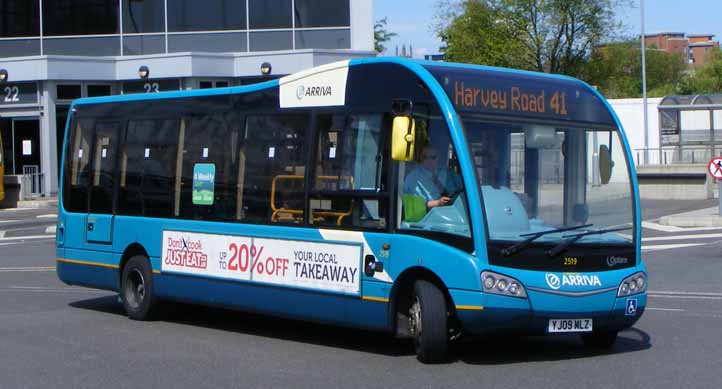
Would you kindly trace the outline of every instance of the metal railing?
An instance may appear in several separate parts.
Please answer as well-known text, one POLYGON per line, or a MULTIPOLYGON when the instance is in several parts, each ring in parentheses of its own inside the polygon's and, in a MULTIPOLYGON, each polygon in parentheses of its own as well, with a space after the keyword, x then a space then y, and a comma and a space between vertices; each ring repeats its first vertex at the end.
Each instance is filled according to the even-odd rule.
POLYGON ((22 193, 21 194, 23 200, 31 200, 40 197, 43 193, 42 187, 44 174, 40 170, 38 165, 27 165, 23 167, 23 172, 21 184, 22 193))
MULTIPOLYGON (((657 148, 648 148, 650 165, 689 164, 703 164, 708 162, 713 155, 711 145, 682 145, 678 146, 665 146, 657 148)), ((635 161, 635 165, 644 165, 645 155, 645 148, 634 149, 633 157, 635 161)), ((722 145, 717 145, 714 150, 716 155, 722 155, 722 145)))

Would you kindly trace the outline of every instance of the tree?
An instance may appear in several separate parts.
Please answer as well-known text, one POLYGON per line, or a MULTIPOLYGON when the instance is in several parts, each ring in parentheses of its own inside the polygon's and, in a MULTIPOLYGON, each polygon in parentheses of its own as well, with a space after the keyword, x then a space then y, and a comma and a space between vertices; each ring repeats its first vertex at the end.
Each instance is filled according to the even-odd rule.
POLYGON ((707 53, 706 62, 701 68, 683 78, 675 93, 682 94, 709 94, 722 92, 722 50, 715 46, 711 51, 707 53))
MULTIPOLYGON (((596 47, 591 57, 578 76, 593 85, 597 86, 602 94, 608 98, 629 98, 642 96, 640 41, 623 41, 610 43, 596 47)), ((681 56, 677 54, 667 53, 653 47, 645 49, 648 96, 657 97, 674 94, 684 74, 685 65, 681 56)))
MULTIPOLYGON (((462 10, 459 14, 454 16, 449 25, 439 30, 438 35, 446 45, 442 49, 449 61, 458 62, 484 64, 507 67, 522 68, 530 68, 523 60, 525 53, 517 32, 512 24, 507 22, 501 12, 490 7, 482 2, 474 1, 465 1, 462 6, 462 10)), ((446 13, 454 8, 445 8, 446 13)))
POLYGON ((446 45, 444 49, 450 61, 480 63, 498 66, 507 66, 544 72, 578 75, 591 54, 593 47, 615 35, 622 25, 615 20, 614 9, 627 0, 462 0, 456 12, 448 12, 448 4, 441 9, 437 33, 446 45))
POLYGON ((385 17, 375 22, 374 27, 374 43, 376 52, 381 53, 387 49, 383 44, 389 41, 398 34, 391 32, 387 31, 387 18, 385 17))

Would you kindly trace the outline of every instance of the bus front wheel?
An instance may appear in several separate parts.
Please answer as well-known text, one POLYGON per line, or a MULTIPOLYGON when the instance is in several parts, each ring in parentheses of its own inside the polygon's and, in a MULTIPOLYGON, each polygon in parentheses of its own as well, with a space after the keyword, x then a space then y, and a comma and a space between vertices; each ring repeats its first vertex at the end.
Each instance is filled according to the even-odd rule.
POLYGON ((445 361, 448 345, 446 302, 442 291, 432 283, 424 280, 417 280, 414 285, 414 292, 411 306, 409 310, 409 329, 414 341, 417 358, 424 363, 435 363, 445 361))
POLYGON ((154 295, 152 271, 149 261, 145 256, 133 256, 126 264, 122 271, 121 298, 123 305, 128 317, 134 320, 150 320, 154 314, 157 301, 154 295))

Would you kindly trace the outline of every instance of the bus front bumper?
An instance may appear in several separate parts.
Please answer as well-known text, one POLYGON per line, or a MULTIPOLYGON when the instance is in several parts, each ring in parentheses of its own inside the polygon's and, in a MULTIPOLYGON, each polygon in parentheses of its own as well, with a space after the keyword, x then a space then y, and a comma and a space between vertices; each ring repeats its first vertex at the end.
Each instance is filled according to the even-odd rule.
MULTIPOLYGON (((588 296, 565 296, 535 291, 527 291, 528 298, 515 298, 479 292, 463 291, 450 291, 456 305, 456 313, 465 334, 474 335, 485 335, 497 333, 515 333, 533 335, 556 335, 550 328, 550 321, 564 319, 578 320, 591 319, 591 328, 595 331, 618 331, 633 326, 639 319, 645 310, 647 298, 646 292, 618 298, 615 290, 588 296), (466 309, 473 306, 482 307, 475 309, 466 309)), ((583 333, 574 329, 563 333, 583 333)))

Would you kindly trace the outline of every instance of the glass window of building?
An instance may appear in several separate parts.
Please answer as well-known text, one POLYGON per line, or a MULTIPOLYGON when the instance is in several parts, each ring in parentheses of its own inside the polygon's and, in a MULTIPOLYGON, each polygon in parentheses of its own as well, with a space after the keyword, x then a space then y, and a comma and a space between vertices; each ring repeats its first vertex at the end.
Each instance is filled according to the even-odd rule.
POLYGON ((195 0, 168 0, 168 31, 174 32, 181 31, 237 30, 242 30, 246 28, 246 5, 244 0, 205 0, 201 1, 195 0))
POLYGON ((350 49, 350 29, 335 29, 331 30, 325 29, 323 30, 296 30, 296 49, 318 48, 321 49, 350 49))
POLYGON ((124 35, 123 40, 123 55, 129 55, 157 54, 165 52, 165 35, 147 35, 143 34, 141 35, 124 35))
POLYGON ((337 27, 350 25, 350 11, 349 0, 336 0, 332 1, 324 0, 295 0, 294 6, 295 24, 295 28, 318 27, 337 27))
POLYGON ((291 50, 293 47, 293 39, 291 30, 287 31, 250 32, 250 51, 272 51, 291 50))
POLYGON ((165 0, 122 0, 123 4, 123 33, 143 33, 164 32, 165 28, 165 16, 164 12, 165 4, 165 0))
POLYGON ((57 85, 57 100, 73 100, 81 97, 81 85, 77 84, 71 85, 57 85))
POLYGON ((232 32, 230 33, 204 33, 182 34, 173 34, 168 36, 168 48, 169 52, 188 52, 193 51, 216 52, 246 52, 246 32, 232 32))
POLYGON ((87 97, 109 96, 112 94, 112 90, 111 85, 87 85, 87 97))
POLYGON ((71 35, 119 34, 119 17, 118 13, 119 5, 118 0, 43 0, 43 20, 44 36, 71 35))
POLYGON ((291 9, 291 0, 249 0, 249 17, 251 29, 267 29, 292 28, 291 9))
POLYGON ((21 0, 4 0, 0 2, 0 37, 18 37, 39 36, 39 5, 38 1, 21 0))

